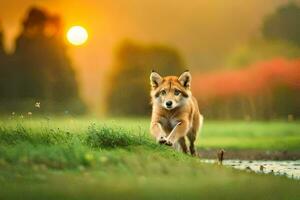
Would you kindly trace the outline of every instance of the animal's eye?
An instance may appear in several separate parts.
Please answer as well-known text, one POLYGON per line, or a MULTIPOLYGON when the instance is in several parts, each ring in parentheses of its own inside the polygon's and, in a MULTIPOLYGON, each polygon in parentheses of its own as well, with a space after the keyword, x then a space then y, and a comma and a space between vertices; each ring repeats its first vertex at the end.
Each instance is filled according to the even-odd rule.
POLYGON ((161 93, 162 95, 166 95, 166 91, 164 90, 162 90, 161 93))
POLYGON ((181 93, 180 92, 179 90, 175 90, 174 95, 177 96, 181 93))

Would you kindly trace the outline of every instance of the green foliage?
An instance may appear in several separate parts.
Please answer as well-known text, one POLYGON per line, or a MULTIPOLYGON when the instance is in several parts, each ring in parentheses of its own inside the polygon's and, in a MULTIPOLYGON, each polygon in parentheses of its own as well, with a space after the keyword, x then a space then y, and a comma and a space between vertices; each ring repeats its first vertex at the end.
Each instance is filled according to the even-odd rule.
POLYGON ((229 54, 226 60, 226 67, 230 69, 244 68, 258 61, 269 60, 275 58, 287 58, 291 59, 300 57, 300 47, 299 47, 292 43, 278 40, 267 40, 257 39, 251 41, 243 46, 239 47, 229 54))
POLYGON ((300 9, 295 3, 290 3, 281 7, 272 15, 268 16, 264 19, 261 32, 262 32, 263 38, 261 39, 256 39, 252 40, 243 46, 239 47, 230 54, 229 55, 226 62, 226 66, 229 68, 238 68, 245 67, 249 65, 258 61, 267 60, 274 58, 300 58, 300 36, 300 9))
POLYGON ((268 39, 275 39, 287 41, 291 42, 299 46, 300 44, 300 7, 296 5, 298 4, 292 3, 290 3, 286 5, 279 8, 275 13, 271 15, 266 18, 263 24, 262 31, 264 37, 268 39))
POLYGON ((107 84, 108 92, 106 99, 107 110, 110 115, 144 115, 150 112, 150 100, 149 96, 150 88, 149 78, 150 74, 153 69, 164 75, 178 75, 184 71, 184 64, 182 58, 176 50, 165 46, 155 45, 142 45, 129 41, 124 41, 116 51, 114 64, 107 84))

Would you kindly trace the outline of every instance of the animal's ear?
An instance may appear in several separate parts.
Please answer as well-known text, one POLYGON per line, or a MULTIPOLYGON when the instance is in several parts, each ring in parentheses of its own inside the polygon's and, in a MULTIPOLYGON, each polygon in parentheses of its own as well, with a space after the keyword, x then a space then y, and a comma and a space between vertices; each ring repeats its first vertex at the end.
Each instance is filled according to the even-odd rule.
POLYGON ((158 73, 153 70, 152 71, 150 77, 150 83, 153 88, 154 88, 158 87, 161 83, 163 79, 158 73))
POLYGON ((182 85, 183 86, 186 88, 190 88, 191 84, 191 78, 192 80, 190 72, 188 70, 184 72, 183 72, 178 79, 179 81, 182 85))

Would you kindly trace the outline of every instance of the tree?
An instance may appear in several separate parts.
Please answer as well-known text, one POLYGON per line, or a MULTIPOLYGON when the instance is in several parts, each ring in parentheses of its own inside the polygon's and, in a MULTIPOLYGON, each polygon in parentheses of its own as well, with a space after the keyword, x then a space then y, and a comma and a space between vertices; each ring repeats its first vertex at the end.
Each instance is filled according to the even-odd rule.
POLYGON ((169 47, 158 45, 141 45, 131 41, 127 40, 120 45, 115 55, 115 61, 108 82, 108 92, 106 101, 107 103, 107 110, 110 115, 146 115, 150 110, 150 99, 149 90, 150 92, 149 78, 151 70, 153 69, 164 75, 178 75, 185 70, 183 60, 177 51, 169 47))
POLYGON ((264 22, 263 24, 262 31, 264 37, 268 39, 275 39, 288 41, 294 43, 298 45, 300 45, 300 7, 299 7, 294 3, 289 3, 289 4, 281 7, 273 14, 267 17, 264 22))
POLYGON ((33 7, 29 11, 22 24, 23 28, 20 34, 17 38, 15 51, 9 60, 8 66, 9 72, 9 83, 5 87, 13 93, 7 98, 20 103, 28 101, 42 101, 46 112, 54 112, 68 110, 72 111, 76 113, 84 111, 84 105, 80 98, 78 91, 78 85, 75 76, 75 72, 66 51, 66 47, 63 40, 63 35, 61 21, 59 16, 49 14, 44 9, 33 7))
MULTIPOLYGON (((0 98, 1 100, 5 98, 7 95, 7 87, 5 85, 7 84, 8 76, 8 75, 7 56, 4 49, 3 38, 4 40, 4 34, 2 29, 0 26, 0 98)), ((1 23, 0 25, 1 27, 1 23)))

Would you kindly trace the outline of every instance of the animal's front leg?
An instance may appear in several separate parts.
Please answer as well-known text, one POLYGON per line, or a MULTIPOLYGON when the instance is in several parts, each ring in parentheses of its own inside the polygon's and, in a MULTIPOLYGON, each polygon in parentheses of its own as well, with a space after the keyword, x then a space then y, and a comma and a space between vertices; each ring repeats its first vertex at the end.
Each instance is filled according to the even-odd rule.
POLYGON ((186 121, 180 121, 180 123, 179 121, 168 136, 167 138, 166 145, 172 146, 178 139, 185 136, 188 130, 188 125, 186 121))
POLYGON ((166 134, 162 128, 160 123, 158 122, 154 122, 153 124, 152 122, 151 131, 152 135, 155 137, 157 142, 161 144, 162 144, 166 143, 167 139, 166 138, 166 134))

